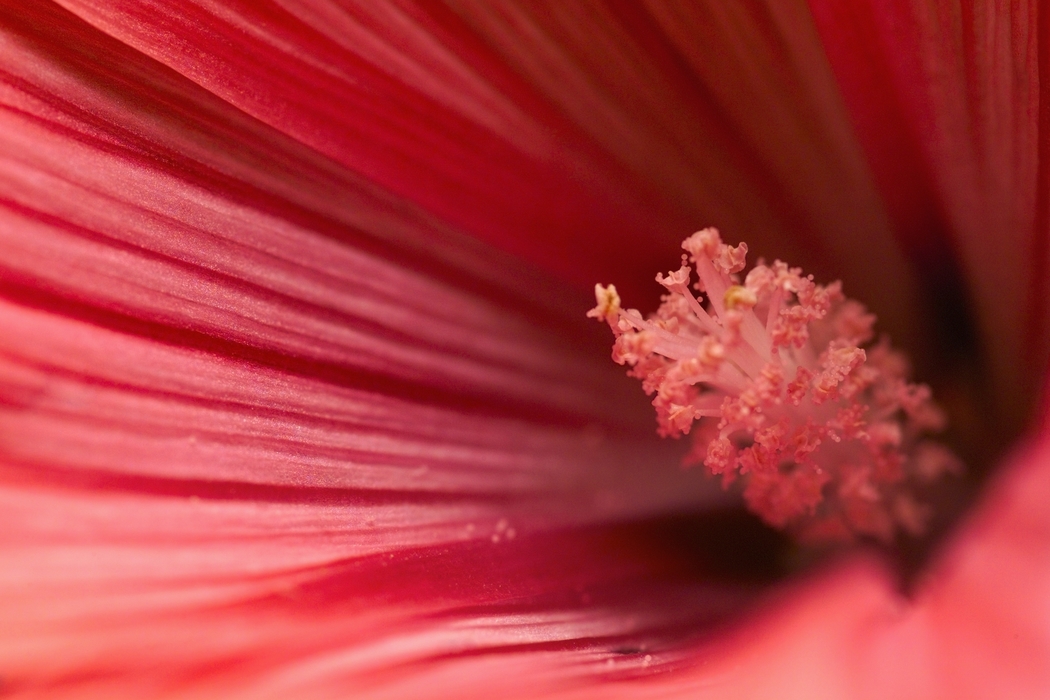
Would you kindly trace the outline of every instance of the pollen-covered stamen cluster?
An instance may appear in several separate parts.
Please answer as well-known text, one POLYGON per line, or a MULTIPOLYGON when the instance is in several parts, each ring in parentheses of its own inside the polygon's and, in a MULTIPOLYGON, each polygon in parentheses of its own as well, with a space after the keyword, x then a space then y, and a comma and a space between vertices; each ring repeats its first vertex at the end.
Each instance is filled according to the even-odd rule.
POLYGON ((923 529, 926 513, 912 493, 958 464, 947 449, 923 437, 944 427, 944 416, 931 400, 928 387, 907 382, 908 363, 885 339, 863 350, 872 340, 875 317, 858 302, 844 298, 838 282, 823 287, 782 262, 757 265, 741 279, 748 247, 724 245, 716 229, 708 228, 685 239, 682 268, 656 278, 667 291, 657 312, 646 319, 635 309, 622 310, 615 287, 596 286, 597 306, 587 315, 607 321, 616 337, 612 359, 628 366, 654 400, 660 435, 678 437, 697 427, 687 463, 702 463, 728 487, 740 476, 746 504, 771 525, 789 529, 805 540, 845 540, 861 534, 888 540, 901 528, 916 535, 923 529), (690 285, 693 269, 698 281, 690 285))

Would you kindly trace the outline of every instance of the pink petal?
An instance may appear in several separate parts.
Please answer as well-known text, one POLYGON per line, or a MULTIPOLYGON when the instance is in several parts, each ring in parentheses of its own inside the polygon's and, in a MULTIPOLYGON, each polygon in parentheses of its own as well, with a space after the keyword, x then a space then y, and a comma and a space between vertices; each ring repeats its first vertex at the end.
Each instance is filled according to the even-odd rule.
POLYGON ((682 234, 712 223, 750 241, 759 254, 776 255, 850 281, 851 291, 874 307, 900 342, 919 346, 921 327, 911 311, 922 307, 849 124, 811 18, 803 7, 752 8, 724 3, 669 5, 463 3, 448 9, 437 4, 372 3, 336 8, 325 2, 250 4, 69 0, 61 3, 94 25, 188 77, 231 104, 477 236, 590 289, 596 280, 617 280, 626 298, 656 298, 651 274, 675 257, 682 234))
POLYGON ((871 562, 845 563, 795 588, 734 633, 694 652, 699 665, 682 676, 646 689, 617 688, 617 697, 712 697, 857 698, 1044 698, 1050 690, 1050 588, 1050 518, 1045 505, 1050 496, 1050 425, 1044 425, 1043 432, 1010 459, 983 503, 951 541, 909 601, 896 594, 890 577, 871 562))
MULTIPOLYGON (((646 437, 650 426, 571 321, 579 295, 504 253, 520 255, 578 286, 604 278, 646 279, 688 227, 711 223, 765 236, 758 248, 843 276, 898 329, 917 334, 920 288, 910 283, 897 200, 886 215, 847 121, 858 112, 847 88, 843 108, 818 38, 808 15, 796 9, 562 7, 558 12, 482 4, 454 10, 370 5, 340 14, 311 3, 282 6, 63 2, 97 28, 55 7, 1 8, 0 80, 0 325, 0 549, 0 666, 7 690, 29 696, 364 697, 572 694, 857 697, 895 687, 903 695, 958 697, 990 688, 1021 698, 1050 684, 1027 660, 1046 657, 1044 501, 1047 456, 1035 448, 955 544, 913 604, 900 600, 878 562, 855 560, 776 592, 742 625, 697 641, 752 594, 751 586, 719 578, 711 557, 684 556, 661 535, 608 522, 711 499, 697 479, 667 468, 675 456, 646 437), (963 674, 942 672, 958 658, 969 664, 963 674)), ((984 161, 932 183, 936 196, 993 228, 959 227, 963 258, 980 274, 977 232, 1022 222, 1031 164, 1017 148, 988 167, 1003 220, 967 204, 984 161), (1003 193, 1002 161, 1022 173, 1016 192, 1003 193)), ((994 266, 975 286, 1005 392, 1017 378, 1002 369, 1019 335, 991 317, 996 298, 1015 306, 1038 288, 1027 273, 1016 283, 994 266)), ((1042 347, 1039 306, 1021 325, 1042 347)), ((957 142, 950 122, 931 162, 957 142)))
POLYGON ((810 0, 814 17, 859 137, 888 206, 897 234, 925 274, 944 276, 949 256, 958 260, 990 368, 996 408, 989 420, 1001 420, 1002 430, 1015 431, 1034 402, 1039 383, 1030 380, 1044 372, 1050 352, 1050 309, 1045 270, 1050 266, 1050 171, 1049 106, 1045 74, 1050 67, 1050 36, 1044 8, 1033 1, 997 6, 923 2, 889 3, 879 2, 841 3, 810 0))
MULTIPOLYGON (((8 20, 0 51, 4 77, 0 115, 0 286, 0 427, 0 533, 5 563, 0 579, 0 667, 11 692, 106 696, 255 688, 335 654, 360 658, 337 667, 342 676, 472 648, 634 634, 679 626, 681 620, 629 591, 677 564, 636 547, 620 553, 616 532, 541 533, 704 503, 717 495, 699 476, 676 470, 677 451, 658 444, 620 377, 570 333, 583 326, 586 301, 550 278, 458 234, 407 202, 383 192, 64 13, 31 7, 8 20), (550 600, 591 584, 609 604, 591 610, 550 600), (304 585, 316 601, 302 606, 288 593, 304 585), (634 618, 608 610, 637 607, 634 618)), ((742 596, 740 588, 712 586, 711 596, 697 599, 690 620, 720 614, 742 596)))
POLYGON ((626 682, 610 674, 603 682, 557 679, 555 660, 483 659, 459 668, 436 668, 433 673, 399 679, 388 697, 409 696, 437 687, 439 697, 534 697, 541 692, 548 698, 814 698, 872 700, 885 697, 960 700, 1006 697, 1027 700, 1045 698, 1050 690, 1050 573, 1050 518, 1045 505, 1050 496, 1050 424, 1012 456, 981 504, 952 538, 910 597, 901 596, 890 572, 874 557, 856 556, 768 593, 746 618, 686 650, 683 662, 626 682), (532 683, 523 683, 517 675, 527 672, 532 683))

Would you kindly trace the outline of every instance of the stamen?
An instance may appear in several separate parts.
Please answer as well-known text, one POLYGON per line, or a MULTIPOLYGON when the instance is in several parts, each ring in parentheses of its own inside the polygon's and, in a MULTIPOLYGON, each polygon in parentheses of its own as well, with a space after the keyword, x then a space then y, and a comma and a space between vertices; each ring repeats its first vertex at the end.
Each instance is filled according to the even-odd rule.
POLYGON ((653 400, 660 435, 678 438, 696 429, 686 465, 702 463, 728 487, 739 479, 746 504, 767 522, 811 541, 849 540, 859 535, 891 540, 899 530, 917 535, 923 530, 928 514, 912 491, 958 468, 959 462, 949 450, 926 436, 945 428, 945 416, 933 402, 928 387, 907 382, 908 361, 883 338, 872 346, 874 317, 858 302, 844 298, 839 281, 823 287, 781 261, 754 266, 741 283, 738 274, 744 269, 747 245, 724 245, 716 228, 707 228, 685 239, 682 268, 656 278, 667 290, 657 311, 645 319, 636 309, 623 310, 614 286, 596 285, 597 305, 587 316, 606 321, 615 335, 613 360, 627 366, 653 400), (707 298, 694 297, 689 284, 694 270, 698 278, 694 287, 707 298))

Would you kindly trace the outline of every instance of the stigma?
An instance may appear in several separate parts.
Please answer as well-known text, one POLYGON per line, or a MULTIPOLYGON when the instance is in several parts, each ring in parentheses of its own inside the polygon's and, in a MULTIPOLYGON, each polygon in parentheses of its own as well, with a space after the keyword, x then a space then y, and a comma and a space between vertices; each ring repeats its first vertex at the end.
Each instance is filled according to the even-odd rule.
POLYGON ((692 434, 692 446, 683 461, 687 465, 702 464, 726 486, 737 485, 749 509, 768 523, 808 542, 848 541, 863 536, 889 542, 899 533, 922 534, 930 512, 915 496, 945 473, 959 469, 957 458, 929 436, 944 429, 946 421, 926 385, 910 383, 908 360, 883 337, 874 343, 874 316, 861 304, 844 296, 839 281, 823 286, 779 260, 767 266, 761 260, 744 275, 747 245, 725 245, 716 229, 707 228, 684 240, 681 268, 655 278, 665 289, 658 311, 644 318, 636 309, 624 309, 614 286, 595 285, 597 305, 587 315, 608 323, 615 337, 612 358, 640 381, 655 407, 659 434, 668 438, 692 434))

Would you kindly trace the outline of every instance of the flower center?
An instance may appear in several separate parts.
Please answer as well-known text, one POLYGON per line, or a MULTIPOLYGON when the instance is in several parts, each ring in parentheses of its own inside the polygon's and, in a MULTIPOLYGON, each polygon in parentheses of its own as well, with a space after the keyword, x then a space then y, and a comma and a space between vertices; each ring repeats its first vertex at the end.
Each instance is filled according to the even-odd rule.
POLYGON ((676 438, 693 432, 693 446, 684 459, 686 465, 702 463, 728 487, 739 478, 746 505, 769 524, 790 531, 802 541, 845 541, 864 534, 888 542, 900 529, 916 536, 924 530, 929 510, 913 494, 944 474, 961 468, 953 453, 927 436, 945 428, 944 413, 933 403, 928 386, 908 382, 909 361, 883 337, 872 345, 875 317, 861 304, 844 296, 839 281, 823 287, 779 260, 768 266, 760 260, 741 281, 748 246, 723 244, 717 230, 708 227, 684 240, 681 269, 655 278, 667 291, 658 310, 646 319, 635 309, 622 309, 615 287, 596 285, 597 305, 587 316, 607 321, 615 336, 613 360, 629 366, 653 400, 660 435, 676 438))

